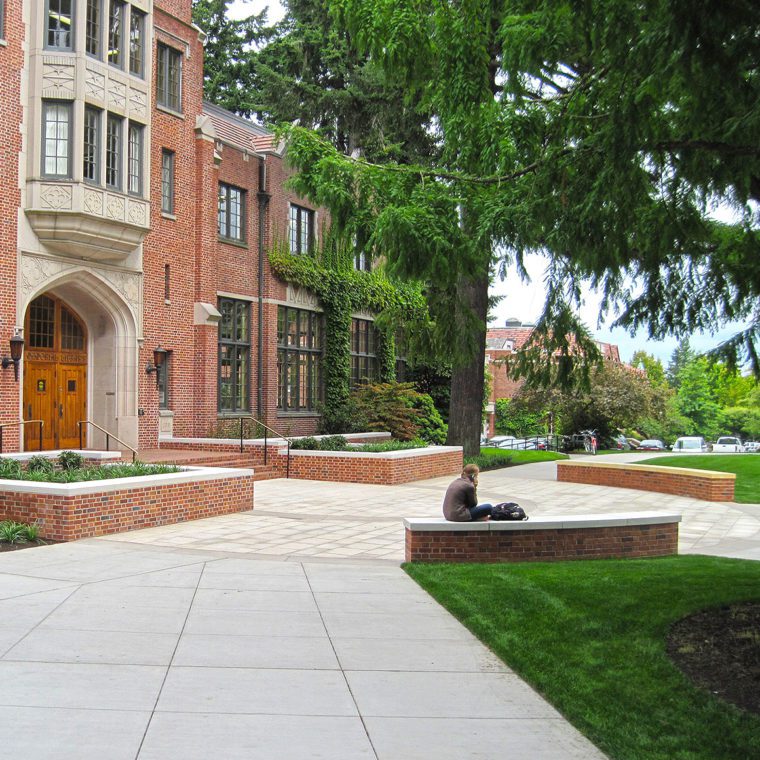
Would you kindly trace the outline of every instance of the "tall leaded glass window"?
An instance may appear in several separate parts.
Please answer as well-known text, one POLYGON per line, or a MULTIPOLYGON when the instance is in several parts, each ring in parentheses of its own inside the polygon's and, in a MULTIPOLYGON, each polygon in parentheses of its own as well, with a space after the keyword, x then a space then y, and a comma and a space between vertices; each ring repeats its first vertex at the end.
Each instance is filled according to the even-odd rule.
POLYGON ((73 50, 73 0, 46 0, 46 45, 47 49, 64 50, 73 50))
POLYGON ((312 251, 314 240, 314 213, 312 210, 291 204, 289 226, 290 250, 292 254, 305 254, 312 251))
POLYGON ((174 49, 159 42, 157 49, 157 71, 156 75, 157 103, 177 112, 181 112, 181 53, 174 49))
POLYGON ((171 360, 172 352, 167 351, 162 364, 157 369, 157 375, 158 405, 160 409, 166 409, 170 408, 169 390, 169 383, 171 360))
POLYGON ((102 0, 87 0, 86 7, 85 35, 86 39, 86 53, 97 58, 101 58, 102 20, 102 0))
POLYGON ((226 298, 219 298, 219 309, 221 316, 219 327, 219 351, 218 368, 219 412, 224 413, 247 412, 250 408, 249 392, 250 382, 250 302, 226 298))
POLYGON ((283 411, 314 411, 321 398, 321 362, 323 350, 323 338, 322 315, 314 312, 281 306, 278 309, 278 328, 277 332, 278 354, 278 408, 283 411))
POLYGON ((45 176, 53 178, 71 178, 71 136, 72 106, 70 102, 48 101, 43 101, 43 141, 42 172, 45 176))
POLYGON ((361 384, 374 382, 377 377, 376 334, 373 322, 367 320, 353 319, 351 330, 351 386, 355 387, 361 384))
POLYGON ((106 140, 106 151, 105 180, 107 186, 116 189, 121 189, 122 181, 122 170, 121 166, 122 160, 122 134, 123 120, 119 117, 108 113, 107 121, 106 140))
POLYGON ((123 69, 124 20, 126 10, 126 6, 123 0, 110 0, 108 23, 108 44, 107 59, 109 63, 123 69))
POLYGON ((144 77, 145 39, 145 14, 132 7, 130 14, 129 60, 129 70, 133 75, 144 77))
POLYGON ((144 126, 130 122, 128 132, 128 191, 130 194, 141 195, 143 191, 143 142, 144 126))
POLYGON ((86 105, 84 116, 83 174, 84 180, 89 182, 100 183, 100 137, 101 111, 92 107, 86 105))
POLYGON ((242 242, 245 238, 245 191, 230 185, 220 183, 219 188, 218 223, 218 232, 221 237, 242 242))
POLYGON ((175 152, 163 148, 162 153, 161 186, 161 209, 163 213, 174 214, 175 208, 175 203, 174 199, 175 193, 175 152))

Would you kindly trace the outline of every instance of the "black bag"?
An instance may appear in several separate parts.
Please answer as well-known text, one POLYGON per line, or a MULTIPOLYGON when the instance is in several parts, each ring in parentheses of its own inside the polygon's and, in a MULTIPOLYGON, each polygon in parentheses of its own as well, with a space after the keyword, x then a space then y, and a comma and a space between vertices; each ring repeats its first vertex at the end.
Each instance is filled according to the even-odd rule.
POLYGON ((523 509, 516 503, 508 502, 510 503, 501 503, 497 504, 493 507, 490 519, 495 521, 508 520, 528 520, 528 517, 523 509))

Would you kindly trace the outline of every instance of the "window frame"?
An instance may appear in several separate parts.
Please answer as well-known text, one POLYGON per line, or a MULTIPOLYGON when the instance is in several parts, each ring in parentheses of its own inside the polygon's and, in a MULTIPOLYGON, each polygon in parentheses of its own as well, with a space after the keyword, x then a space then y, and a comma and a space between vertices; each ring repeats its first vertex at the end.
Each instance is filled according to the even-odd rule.
POLYGON ((124 118, 114 113, 108 112, 106 119, 105 142, 105 162, 104 183, 107 188, 120 192, 123 190, 123 179, 124 169, 123 165, 124 151, 124 118), (116 135, 116 150, 111 150, 111 125, 118 125, 118 132, 116 135), (116 172, 116 182, 109 181, 109 172, 116 172), (109 156, 116 156, 112 166, 109 160, 109 156))
POLYGON ((170 390, 170 368, 172 356, 172 351, 167 351, 164 357, 164 361, 156 369, 157 376, 156 381, 156 385, 158 393, 158 409, 167 410, 171 408, 170 402, 171 402, 169 390, 170 390))
POLYGON ((289 241, 289 248, 291 255, 309 255, 313 252, 315 244, 315 214, 314 210, 291 202, 290 206, 288 219, 289 223, 288 235, 289 241), (306 224, 306 237, 307 241, 306 250, 303 250, 304 234, 304 220, 306 224))
POLYGON ((84 110, 83 158, 83 179, 85 183, 98 185, 101 185, 101 173, 102 127, 103 110, 87 104, 84 110), (87 137, 88 131, 91 127, 88 123, 88 116, 95 116, 94 133, 94 139, 92 149, 92 155, 93 159, 92 164, 94 168, 93 177, 87 177, 88 155, 88 141, 87 137))
MULTIPOLYGON (((41 151, 41 175, 48 179, 54 179, 69 180, 73 178, 73 121, 74 117, 73 102, 53 99, 42 99, 41 151), (66 173, 50 173, 46 171, 46 162, 48 157, 47 148, 47 138, 48 110, 54 107, 64 109, 67 115, 68 134, 65 143, 67 147, 66 164, 66 173)), ((57 152, 55 156, 56 162, 61 159, 57 152)), ((62 142, 55 138, 56 144, 62 142)))
POLYGON ((377 354, 378 334, 373 321, 359 318, 352 318, 350 337, 350 362, 351 366, 350 385, 352 390, 362 384, 376 382, 378 375, 378 365, 377 354))
POLYGON ((130 120, 127 127, 127 168, 126 185, 127 193, 134 196, 142 197, 144 193, 144 156, 145 134, 145 126, 141 123, 130 120), (137 155, 135 156, 133 152, 135 147, 133 140, 133 133, 137 135, 137 155), (133 189, 132 184, 133 177, 136 177, 137 185, 137 189, 133 189), (136 168, 136 173, 133 173, 133 168, 136 168))
POLYGON ((175 212, 175 151, 166 148, 162 148, 161 165, 161 212, 168 215, 174 216, 175 212), (167 169, 166 159, 170 159, 168 170, 169 174, 167 179, 166 171, 167 169), (168 199, 168 207, 164 205, 165 199, 168 199), (165 188, 168 188, 168 193, 165 192, 165 188))
POLYGON ((323 367, 325 326, 323 313, 285 305, 279 305, 277 316, 277 410, 281 413, 314 413, 323 399, 323 367), (296 330, 295 341, 291 342, 291 315, 295 316, 294 322, 296 330), (289 383, 292 368, 295 370, 293 382, 289 383), (306 370, 306 380, 301 376, 304 369, 306 370), (292 405, 291 400, 294 395, 296 403, 292 405))
POLYGON ((218 235, 222 240, 237 243, 245 243, 247 239, 247 190, 234 185, 220 181, 218 195, 218 212, 217 216, 218 226, 218 235), (237 195, 239 212, 238 217, 238 234, 232 234, 233 205, 232 203, 233 195, 237 195))
POLYGON ((106 61, 109 65, 124 71, 125 47, 125 21, 127 10, 127 3, 123 0, 108 0, 108 8, 106 32, 106 61), (115 16, 114 12, 115 8, 119 10, 118 17, 118 24, 114 25, 115 16), (114 52, 114 58, 111 57, 112 48, 114 52), (114 37, 118 34, 117 38, 114 37))
POLYGON ((5 40, 5 10, 6 12, 5 4, 5 0, 0 0, 0 39, 5 40))
POLYGON ((75 0, 70 0, 70 28, 68 31, 69 41, 67 45, 53 44, 49 42, 51 32, 59 34, 66 33, 59 29, 57 30, 51 29, 50 23, 51 19, 51 3, 56 2, 60 11, 60 4, 64 0, 45 0, 44 10, 45 28, 44 49, 56 51, 71 51, 75 50, 76 4, 75 0))
POLYGON ((182 85, 183 63, 183 56, 182 52, 162 42, 158 42, 156 60, 156 104, 178 114, 182 114, 182 104, 183 90, 182 85), (172 69, 171 62, 176 59, 177 81, 176 104, 171 92, 171 73, 172 69))
POLYGON ((145 77, 146 22, 146 13, 130 5, 130 16, 128 34, 128 71, 131 75, 143 78, 145 77), (134 43, 136 39, 134 35, 135 29, 139 32, 137 39, 138 45, 135 47, 134 43), (137 61, 138 65, 136 67, 132 64, 136 59, 133 53, 138 53, 137 61), (134 24, 136 18, 139 22, 136 28, 134 24))
POLYGON ((218 297, 218 308, 221 315, 218 331, 217 379, 218 413, 222 415, 234 415, 250 412, 251 392, 251 305, 250 301, 225 297, 218 297), (229 357, 230 364, 229 383, 231 387, 229 397, 231 401, 230 408, 223 408, 223 381, 222 372, 223 348, 230 348, 229 357), (235 333, 237 329, 239 315, 244 310, 247 335, 247 340, 237 340, 235 333), (238 380, 240 351, 245 353, 245 361, 244 376, 242 380, 243 386, 242 405, 237 405, 241 398, 238 380), (226 310, 227 305, 232 306, 232 338, 224 337, 226 310))

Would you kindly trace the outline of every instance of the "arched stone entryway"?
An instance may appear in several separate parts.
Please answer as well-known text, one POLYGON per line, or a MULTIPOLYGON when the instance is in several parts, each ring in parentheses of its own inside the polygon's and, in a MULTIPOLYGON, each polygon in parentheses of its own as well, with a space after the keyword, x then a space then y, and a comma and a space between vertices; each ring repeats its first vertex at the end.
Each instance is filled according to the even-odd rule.
MULTIPOLYGON (((131 446, 136 446, 138 438, 137 419, 137 380, 138 334, 132 309, 112 285, 89 270, 81 269, 67 272, 30 293, 24 309, 25 355, 23 361, 24 387, 22 412, 24 419, 36 418, 35 414, 46 414, 44 448, 72 448, 79 446, 78 419, 90 420, 131 446)), ((105 436, 89 424, 86 428, 85 446, 103 447, 105 436)), ((24 449, 31 450, 38 448, 38 428, 31 424, 25 434, 24 449)))

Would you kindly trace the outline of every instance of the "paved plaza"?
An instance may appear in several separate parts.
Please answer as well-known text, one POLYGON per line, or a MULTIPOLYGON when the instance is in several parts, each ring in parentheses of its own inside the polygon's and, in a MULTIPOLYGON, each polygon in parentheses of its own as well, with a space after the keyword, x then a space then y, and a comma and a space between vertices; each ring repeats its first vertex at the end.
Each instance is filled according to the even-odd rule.
MULTIPOLYGON (((407 577, 398 566, 403 557, 402 516, 437 515, 448 478, 391 487, 280 480, 257 482, 253 512, 0 555, 0 726, 4 727, 0 758, 26 760, 302 760, 308 758, 406 760, 467 760, 471 758, 590 759, 603 756, 555 711, 407 577)), ((481 476, 480 499, 520 501, 531 515, 673 508, 683 513, 681 550, 760 558, 760 508, 553 482, 550 465, 485 473, 481 476)))

